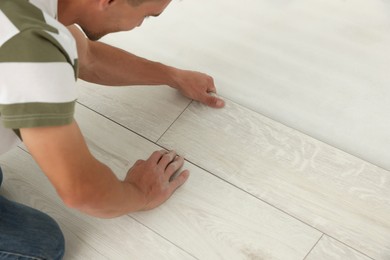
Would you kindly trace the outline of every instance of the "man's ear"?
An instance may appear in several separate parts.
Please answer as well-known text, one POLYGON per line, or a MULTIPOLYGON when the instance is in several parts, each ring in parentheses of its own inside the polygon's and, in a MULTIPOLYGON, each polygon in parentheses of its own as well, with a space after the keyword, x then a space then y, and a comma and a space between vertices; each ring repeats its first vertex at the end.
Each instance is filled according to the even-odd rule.
POLYGON ((118 1, 116 0, 97 0, 98 2, 99 8, 100 10, 104 10, 110 7, 115 3, 118 1))

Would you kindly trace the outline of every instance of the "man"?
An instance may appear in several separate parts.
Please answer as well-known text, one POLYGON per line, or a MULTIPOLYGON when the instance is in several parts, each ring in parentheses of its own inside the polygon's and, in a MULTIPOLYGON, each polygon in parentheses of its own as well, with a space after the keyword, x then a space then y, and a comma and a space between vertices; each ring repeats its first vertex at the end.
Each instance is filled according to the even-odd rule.
MULTIPOLYGON (((110 169, 91 155, 77 124, 73 118, 75 101, 75 83, 77 77, 95 83, 111 85, 169 85, 188 97, 213 107, 219 108, 225 106, 222 100, 209 94, 216 91, 212 78, 202 73, 182 70, 144 59, 96 41, 107 33, 129 30, 141 25, 146 16, 159 16, 169 4, 169 0, 5 0, 0 0, 0 137, 0 154, 16 144, 17 136, 21 138, 66 205, 97 217, 110 218, 136 211, 153 209, 168 199, 174 191, 186 181, 189 175, 188 170, 182 171, 174 180, 169 179, 184 164, 184 159, 173 152, 156 151, 146 160, 139 160, 129 171, 124 181, 118 180, 110 169), (73 24, 79 24, 81 31, 73 24)), ((64 251, 64 243, 62 233, 56 223, 43 213, 0 197, 0 258, 21 256, 42 259, 61 259, 64 251)))

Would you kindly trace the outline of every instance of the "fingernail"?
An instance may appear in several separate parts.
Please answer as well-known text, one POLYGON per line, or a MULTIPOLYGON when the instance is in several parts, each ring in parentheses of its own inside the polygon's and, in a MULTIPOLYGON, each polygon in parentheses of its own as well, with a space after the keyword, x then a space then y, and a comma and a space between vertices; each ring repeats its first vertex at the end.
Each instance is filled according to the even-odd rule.
POLYGON ((224 105, 224 101, 220 100, 218 100, 216 104, 219 108, 220 107, 224 105))

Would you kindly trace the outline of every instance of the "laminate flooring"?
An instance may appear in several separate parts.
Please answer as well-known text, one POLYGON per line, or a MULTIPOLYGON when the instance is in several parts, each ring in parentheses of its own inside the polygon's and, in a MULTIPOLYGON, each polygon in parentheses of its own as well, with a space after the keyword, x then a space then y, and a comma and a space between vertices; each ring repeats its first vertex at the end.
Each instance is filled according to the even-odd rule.
POLYGON ((0 190, 2 195, 46 212, 58 221, 65 235, 67 247, 65 259, 146 259, 205 259, 262 259, 331 260, 335 259, 390 260, 390 172, 384 168, 388 163, 388 101, 388 49, 389 37, 385 33, 390 27, 387 22, 389 7, 388 1, 302 0, 249 0, 245 2, 212 0, 192 1, 177 1, 157 20, 146 21, 145 26, 130 33, 115 34, 102 40, 143 56, 177 66, 209 72, 215 77, 219 92, 226 101, 226 108, 219 110, 211 109, 180 95, 174 90, 164 86, 142 87, 105 87, 79 81, 79 98, 76 110, 76 118, 93 154, 112 169, 121 179, 137 159, 145 159, 155 150, 174 149, 186 158, 185 168, 191 171, 190 179, 162 206, 152 211, 136 213, 109 220, 97 219, 66 208, 23 145, 0 157, 0 164, 4 172, 4 182, 0 190), (346 102, 354 107, 349 110, 340 110, 346 102), (316 82, 320 88, 316 90, 310 89, 316 82), (358 94, 350 96, 355 86, 358 94), (365 128, 362 123, 366 122, 372 128, 365 128), (334 121, 330 115, 339 115, 334 121))
POLYGON ((263 116, 227 99, 226 108, 219 110, 212 109, 182 97, 167 87, 128 87, 115 92, 113 88, 80 84, 80 100, 76 110, 76 118, 94 155, 112 168, 119 178, 123 178, 127 170, 137 159, 146 158, 156 149, 175 149, 187 159, 184 167, 191 171, 190 179, 163 206, 151 211, 132 214, 115 219, 103 220, 87 216, 65 207, 47 180, 23 146, 0 157, 0 163, 4 171, 4 183, 0 190, 2 195, 46 212, 58 221, 65 234, 67 246, 66 259, 344 259, 390 259, 390 172, 368 163, 263 116), (147 115, 145 121, 136 119, 162 95, 166 98, 158 103, 161 122, 158 127, 149 123, 147 115), (103 112, 107 109, 101 104, 107 101, 107 95, 112 95, 111 109, 119 111, 115 120, 103 112), (133 107, 129 105, 135 99, 143 100, 142 104, 133 107), (89 96, 88 106, 82 102, 89 96))

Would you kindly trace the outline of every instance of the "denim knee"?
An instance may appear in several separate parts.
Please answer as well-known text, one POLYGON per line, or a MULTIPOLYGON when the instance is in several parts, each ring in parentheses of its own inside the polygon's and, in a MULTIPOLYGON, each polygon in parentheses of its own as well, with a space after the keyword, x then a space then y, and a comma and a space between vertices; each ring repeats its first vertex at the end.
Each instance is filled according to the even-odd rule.
POLYGON ((47 259, 62 259, 64 255, 65 249, 65 240, 62 232, 60 228, 56 222, 52 219, 52 227, 50 236, 46 239, 48 239, 46 244, 49 245, 46 247, 47 251, 46 253, 47 259))
POLYGON ((54 219, 47 215, 42 213, 42 217, 45 224, 45 226, 42 225, 43 233, 42 231, 40 235, 41 243, 41 257, 44 259, 62 259, 64 255, 65 249, 65 240, 62 232, 59 226, 54 219))
POLYGON ((44 213, 37 210, 15 202, 8 200, 1 196, 0 197, 0 209, 2 221, 0 223, 0 259, 15 259, 15 257, 19 255, 19 259, 62 259, 65 251, 65 242, 63 234, 58 224, 51 217, 44 213), (25 258, 20 258, 20 256, 25 256, 25 258))

